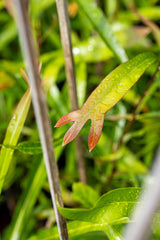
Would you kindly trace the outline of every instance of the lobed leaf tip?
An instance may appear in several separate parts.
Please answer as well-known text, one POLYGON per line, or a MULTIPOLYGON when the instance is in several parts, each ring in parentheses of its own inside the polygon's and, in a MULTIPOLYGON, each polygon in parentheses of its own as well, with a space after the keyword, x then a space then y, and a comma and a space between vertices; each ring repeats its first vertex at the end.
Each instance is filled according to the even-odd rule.
POLYGON ((60 127, 62 125, 59 124, 59 120, 54 126, 55 127, 60 127))

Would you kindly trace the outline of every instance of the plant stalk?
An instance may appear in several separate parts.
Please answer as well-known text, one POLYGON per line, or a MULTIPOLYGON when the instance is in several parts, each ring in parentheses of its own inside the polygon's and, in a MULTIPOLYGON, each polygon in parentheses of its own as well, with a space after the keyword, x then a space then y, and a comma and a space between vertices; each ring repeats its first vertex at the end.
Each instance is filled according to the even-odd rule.
POLYGON ((38 60, 35 48, 33 36, 31 32, 31 28, 30 24, 27 10, 25 6, 24 1, 20 0, 13 0, 12 2, 13 6, 14 14, 16 21, 20 39, 22 53, 25 61, 26 67, 30 82, 31 88, 31 93, 33 106, 38 127, 44 157, 50 188, 52 201, 55 213, 59 234, 60 240, 67 240, 68 236, 67 227, 65 218, 61 216, 58 210, 57 203, 57 199, 59 203, 63 208, 63 202, 60 189, 59 175, 58 170, 55 159, 53 147, 52 136, 49 117, 47 107, 45 100, 44 94, 41 83, 40 75, 38 69, 38 60))
MULTIPOLYGON (((67 1, 65 0, 58 0, 56 1, 58 14, 60 27, 61 39, 64 53, 65 63, 66 74, 69 91, 69 94, 72 111, 78 109, 78 102, 76 86, 75 68, 74 63, 72 49, 71 34, 69 17, 68 12, 67 1)), ((79 137, 75 140, 76 144, 77 161, 78 167, 79 177, 81 182, 85 183, 87 182, 85 164, 85 160, 83 154, 83 150, 82 139, 83 138, 79 137)))

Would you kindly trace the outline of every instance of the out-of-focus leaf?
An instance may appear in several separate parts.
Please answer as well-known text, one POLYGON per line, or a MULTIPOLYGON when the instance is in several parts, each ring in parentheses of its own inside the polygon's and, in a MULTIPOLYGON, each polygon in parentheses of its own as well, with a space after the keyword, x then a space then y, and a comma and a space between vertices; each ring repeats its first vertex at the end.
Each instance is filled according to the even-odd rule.
POLYGON ((0 51, 2 51, 2 49, 8 45, 17 35, 16 27, 14 23, 12 22, 10 23, 6 26, 3 27, 5 28, 1 31, 0 36, 0 51))
POLYGON ((156 90, 156 89, 160 87, 160 80, 159 82, 160 75, 160 71, 158 71, 154 80, 154 81, 150 87, 147 91, 147 93, 144 97, 141 102, 138 106, 137 111, 138 114, 144 106, 154 93, 156 90))
POLYGON ((122 46, 125 46, 127 48, 131 47, 136 44, 138 43, 148 35, 151 31, 148 27, 140 27, 142 26, 133 27, 127 26, 125 25, 122 29, 115 31, 115 33, 119 41, 121 42, 122 46))
POLYGON ((26 188, 20 198, 18 203, 11 223, 5 234, 4 239, 13 240, 20 240, 22 236, 26 226, 28 223, 34 205, 39 195, 39 193, 44 183, 46 177, 46 173, 44 164, 43 160, 41 156, 40 157, 38 156, 34 164, 33 165, 32 170, 28 176, 26 188))
POLYGON ((90 151, 95 147, 98 142, 100 138, 103 126, 104 118, 104 114, 114 106, 128 91, 138 80, 147 68, 151 65, 157 61, 157 57, 152 53, 143 53, 138 55, 132 59, 122 64, 115 69, 107 76, 103 80, 95 90, 93 91, 84 104, 80 109, 67 114, 60 118, 60 119, 55 126, 56 128, 72 121, 74 122, 70 129, 67 132, 64 137, 63 144, 64 145, 70 142, 77 136, 81 129, 83 127, 87 120, 91 119, 91 129, 89 134, 88 143, 89 149, 90 151))
POLYGON ((90 222, 99 224, 100 223, 116 224, 120 224, 120 222, 125 220, 128 221, 129 219, 129 215, 132 209, 138 198, 140 190, 139 188, 120 188, 122 189, 117 189, 109 192, 101 197, 100 198, 97 202, 93 208, 86 210, 88 209, 71 209, 63 208, 59 207, 59 211, 60 211, 62 215, 68 219, 90 222))
POLYGON ((117 163, 117 166, 118 170, 122 171, 123 172, 134 174, 143 174, 147 173, 147 167, 141 162, 140 161, 137 156, 130 151, 126 148, 124 148, 123 151, 123 155, 119 160, 117 163))
MULTIPOLYGON (((19 143, 16 147, 13 148, 15 149, 16 149, 26 154, 37 155, 35 154, 40 154, 42 153, 42 149, 41 144, 40 142, 35 142, 25 141, 27 142, 23 142, 19 143)), ((54 140, 54 146, 55 148, 61 145, 63 138, 64 137, 60 137, 60 138, 54 140)), ((4 147, 12 148, 14 147, 12 146, 6 146, 4 147)))
POLYGON ((85 207, 90 208, 88 207, 93 207, 95 203, 98 199, 99 198, 99 194, 93 189, 89 186, 82 183, 74 183, 73 186, 73 192, 72 196, 74 200, 80 203, 85 207))
MULTIPOLYGON (((28 89, 22 98, 17 107, 11 120, 7 129, 7 130, 4 141, 3 142, 4 145, 11 145, 16 146, 18 139, 23 127, 25 120, 27 116, 31 101, 30 90, 28 89)), ((10 166, 14 150, 3 147, 1 148, 0 157, 0 193, 1 193, 3 185, 9 166, 10 166)))
POLYGON ((12 78, 6 73, 4 71, 0 71, 0 90, 2 90, 9 87, 13 86, 14 82, 12 78))
POLYGON ((5 60, 0 60, 0 68, 2 71, 11 72, 12 74, 19 73, 19 69, 23 67, 23 64, 20 62, 5 60))
POLYGON ((0 10, 4 8, 4 1, 1 0, 0 3, 0 10))
POLYGON ((52 61, 49 62, 45 68, 43 72, 43 78, 48 80, 44 83, 45 91, 48 92, 55 83, 57 78, 58 72, 59 74, 60 69, 63 65, 64 63, 64 59, 61 57, 57 58, 52 61))
POLYGON ((56 1, 57 0, 40 0, 42 1, 36 0, 32 0, 30 4, 31 6, 31 8, 32 14, 36 15, 37 14, 41 14, 41 12, 46 10, 48 8, 52 6, 56 1))
POLYGON ((79 63, 76 67, 76 73, 77 89, 78 101, 80 108, 83 104, 86 96, 87 82, 87 67, 85 63, 83 62, 81 63, 79 63))
MULTIPOLYGON (((160 18, 160 7, 158 6, 151 7, 150 5, 150 7, 146 7, 140 8, 138 10, 139 13, 145 17, 152 20, 159 20, 160 18)), ((126 21, 124 22, 131 21, 139 21, 138 17, 131 11, 127 11, 123 12, 121 11, 118 16, 118 19, 121 21, 126 21)))
POLYGON ((109 48, 111 49, 121 62, 127 61, 128 59, 128 58, 124 50, 120 45, 117 40, 117 39, 113 32, 111 27, 100 8, 99 9, 93 0, 84 1, 86 0, 77 0, 77 1, 84 12, 93 25, 96 30, 100 35, 109 48))
POLYGON ((90 37, 90 38, 86 40, 81 42, 75 46, 73 47, 73 51, 74 57, 76 62, 80 62, 83 61, 88 63, 89 62, 94 62, 103 61, 111 58, 113 55, 112 51, 108 48, 104 42, 100 37, 96 36, 97 37, 90 37), (98 41, 98 45, 97 43, 98 41))

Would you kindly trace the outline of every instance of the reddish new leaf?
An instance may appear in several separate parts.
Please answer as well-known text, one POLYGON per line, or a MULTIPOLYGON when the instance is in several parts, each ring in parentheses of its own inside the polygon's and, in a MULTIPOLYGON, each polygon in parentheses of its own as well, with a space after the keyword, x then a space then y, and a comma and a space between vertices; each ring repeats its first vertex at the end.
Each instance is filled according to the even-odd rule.
POLYGON ((58 127, 70 122, 73 121, 74 123, 64 136, 63 145, 67 144, 75 138, 78 134, 88 119, 91 119, 91 127, 89 135, 88 143, 90 152, 95 146, 98 142, 101 135, 104 120, 104 116, 106 112, 114 106, 127 92, 136 82, 141 76, 148 67, 156 61, 156 56, 152 53, 143 53, 138 55, 132 59, 120 65, 107 76, 91 94, 80 110, 74 111, 63 116, 57 123, 54 127, 58 127))

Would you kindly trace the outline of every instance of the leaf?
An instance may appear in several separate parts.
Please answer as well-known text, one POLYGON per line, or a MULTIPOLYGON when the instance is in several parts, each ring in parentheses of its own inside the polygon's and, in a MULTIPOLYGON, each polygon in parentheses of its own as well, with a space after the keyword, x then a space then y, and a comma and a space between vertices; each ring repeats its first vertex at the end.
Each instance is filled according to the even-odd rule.
POLYGON ((93 189, 89 186, 85 184, 78 182, 80 183, 74 183, 73 186, 73 192, 72 196, 74 200, 80 203, 85 207, 93 207, 93 206, 98 199, 99 198, 99 194, 93 189))
POLYGON ((91 119, 91 127, 89 135, 88 143, 90 152, 95 146, 98 142, 101 135, 104 119, 105 113, 113 107, 128 91, 136 82, 141 76, 148 67, 156 61, 156 56, 152 53, 143 53, 138 55, 132 59, 120 65, 115 69, 107 76, 103 80, 95 90, 93 91, 84 104, 81 109, 74 111, 63 116, 57 123, 55 126, 56 128, 72 121, 75 121, 71 127, 67 132, 64 137, 63 144, 64 145, 68 143, 74 139, 78 134, 88 119, 91 119))
MULTIPOLYGON (((106 233, 110 240, 115 240, 119 239, 120 240, 122 239, 120 235, 117 227, 124 222, 128 221, 128 217, 131 210, 139 195, 140 189, 138 188, 126 188, 114 190, 108 193, 103 195, 97 202, 94 208, 89 210, 77 209, 66 209, 60 208, 61 213, 66 216, 70 219, 76 219, 76 221, 70 222, 67 225, 69 236, 70 238, 84 234, 90 232, 98 231, 102 231, 106 233), (108 215, 108 220, 107 218, 108 215)), ((56 227, 46 230, 41 230, 33 236, 27 240, 53 240, 51 239, 58 240, 59 238, 58 231, 56 227)))
POLYGON ((38 154, 42 154, 42 150, 41 143, 39 142, 32 142, 26 141, 28 142, 22 142, 17 145, 16 148, 20 151, 24 153, 31 154, 35 154, 33 155, 38 154))
POLYGON ((113 32, 111 27, 103 13, 101 9, 97 7, 97 6, 93 0, 77 0, 77 1, 82 9, 83 11, 91 22, 96 30, 107 45, 115 54, 121 62, 127 61, 128 59, 128 58, 124 50, 120 45, 118 42, 116 37, 113 32))
POLYGON ((125 147, 123 149, 123 153, 124 153, 121 159, 117 162, 117 166, 118 170, 124 172, 134 174, 146 174, 147 172, 147 167, 139 160, 137 156, 130 151, 130 150, 125 147))
POLYGON ((40 190, 42 187, 46 178, 46 173, 44 165, 43 158, 39 159, 39 157, 36 158, 34 165, 33 163, 32 169, 27 178, 27 183, 26 187, 21 196, 17 205, 13 216, 12 221, 4 237, 4 239, 13 240, 20 240, 22 236, 24 233, 24 229, 30 218, 30 216, 32 212, 33 207, 39 195, 40 190))
POLYGON ((0 71, 0 90, 2 90, 10 87, 14 85, 14 81, 6 72, 2 71, 0 71))
MULTIPOLYGON (((23 127, 25 120, 27 116, 31 101, 30 90, 27 90, 24 95, 20 101, 8 126, 5 138, 3 142, 3 145, 13 145, 13 147, 16 146, 17 142, 23 127)), ((14 150, 15 149, 7 148, 3 146, 1 149, 0 156, 0 193, 1 193, 3 185, 9 166, 10 166, 14 150)))
POLYGON ((82 221, 95 223, 99 224, 102 223, 115 224, 119 224, 122 222, 128 221, 128 218, 131 211, 139 196, 140 190, 139 188, 121 188, 109 192, 103 195, 97 202, 94 207, 88 210, 89 209, 71 209, 63 208, 59 207, 59 210, 62 215, 68 219, 82 221))
MULTIPOLYGON (((9 146, 4 145, 6 146, 4 147, 12 148, 16 149, 26 154, 30 154, 33 155, 38 154, 42 154, 42 150, 41 143, 39 141, 35 142, 25 141, 26 142, 21 142, 15 147, 7 145, 9 146)), ((54 140, 54 146, 55 148, 61 145, 62 139, 62 137, 58 137, 60 138, 54 140)))
POLYGON ((16 27, 14 23, 12 22, 8 23, 3 29, 3 31, 1 31, 1 36, 0 47, 0 51, 2 51, 9 43, 13 41, 17 35, 16 27))
MULTIPOLYGON (((95 224, 87 222, 74 221, 67 223, 68 234, 69 232, 69 237, 71 240, 73 236, 74 237, 90 232, 102 231, 108 227, 108 224, 102 223, 104 224, 95 224)), ((59 236, 58 231, 56 227, 51 227, 53 228, 38 231, 38 233, 28 239, 29 240, 59 240, 59 236)), ((121 240, 120 238, 119 240, 121 240)))
POLYGON ((40 15, 42 13, 40 12, 44 12, 47 8, 49 8, 54 5, 54 4, 56 0, 40 0, 42 1, 36 0, 32 0, 30 3, 31 6, 32 16, 36 15, 40 15))

